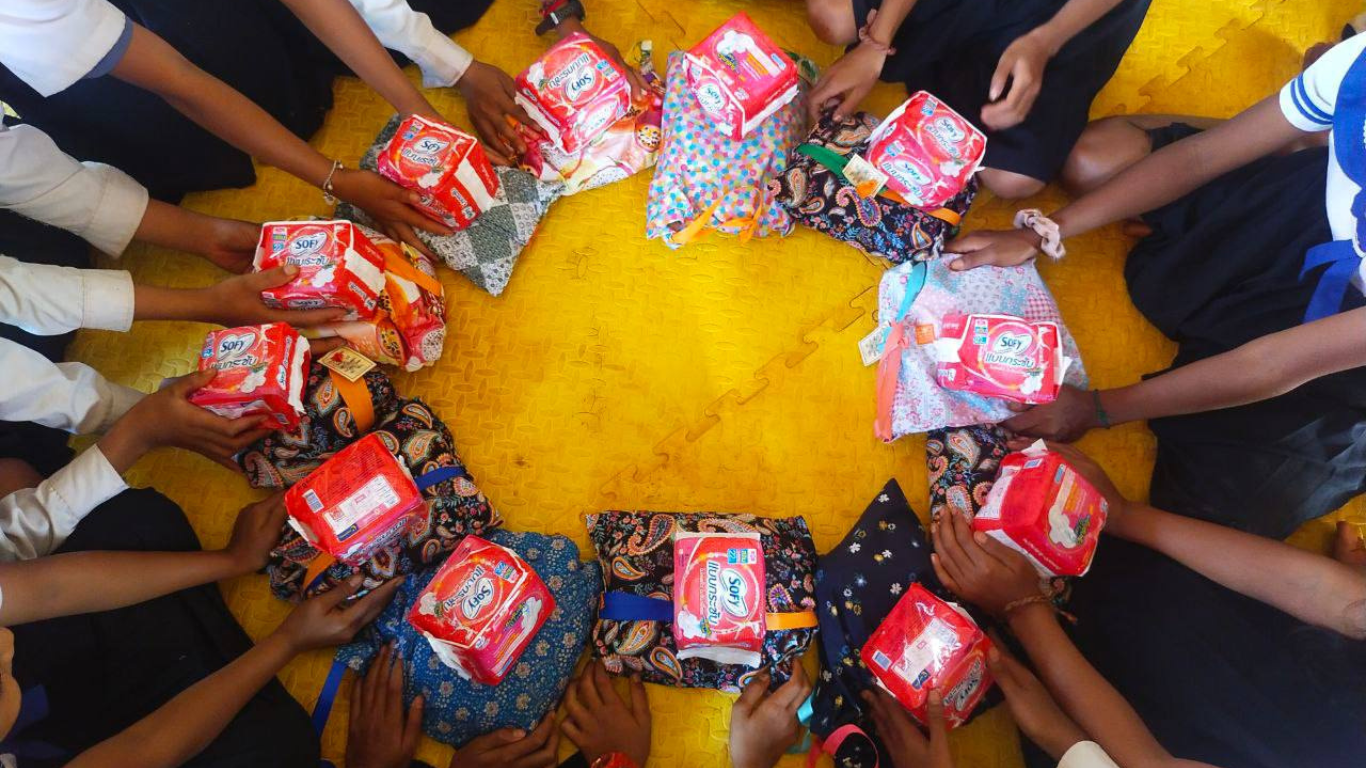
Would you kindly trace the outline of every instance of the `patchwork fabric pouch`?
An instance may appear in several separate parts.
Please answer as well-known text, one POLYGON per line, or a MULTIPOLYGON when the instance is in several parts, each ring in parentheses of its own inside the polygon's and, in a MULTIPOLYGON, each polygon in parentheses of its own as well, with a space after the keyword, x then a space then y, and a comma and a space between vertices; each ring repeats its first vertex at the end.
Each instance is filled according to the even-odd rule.
POLYGON ((765 635, 762 651, 763 663, 771 670, 773 688, 790 678, 793 663, 808 649, 815 632, 814 597, 816 552, 804 518, 765 518, 744 514, 611 511, 587 516, 589 532, 603 567, 604 588, 603 605, 593 632, 594 652, 614 674, 638 674, 647 682, 686 688, 708 688, 737 693, 758 670, 743 666, 724 664, 701 658, 679 659, 672 631, 672 600, 674 581, 674 535, 679 532, 759 533, 764 557, 769 631, 765 635))
POLYGON ((939 387, 936 374, 938 360, 933 341, 939 334, 942 318, 954 314, 1000 314, 1018 316, 1029 322, 1057 322, 1064 352, 1071 360, 1063 382, 1085 388, 1088 380, 1075 342, 1063 323, 1055 301, 1032 263, 1010 268, 984 267, 954 272, 947 267, 954 256, 943 256, 924 262, 907 262, 886 271, 881 279, 878 304, 879 330, 884 336, 878 374, 876 436, 885 441, 938 428, 997 423, 1013 416, 1005 400, 939 387))
MULTIPOLYGON (((416 229, 418 237, 451 268, 463 274, 478 287, 495 296, 502 293, 510 279, 515 262, 531 239, 551 203, 562 194, 563 185, 543 182, 525 171, 513 168, 495 167, 501 186, 497 201, 468 227, 445 237, 416 229)), ((360 162, 360 169, 376 172, 378 154, 396 132, 402 117, 396 115, 386 124, 360 162)), ((373 227, 378 225, 367 213, 347 203, 340 203, 335 215, 373 227)))
POLYGON ((602 580, 598 563, 580 563, 578 548, 566 537, 497 530, 487 535, 489 541, 513 550, 534 569, 555 597, 556 607, 505 679, 496 687, 465 680, 439 660, 426 639, 406 620, 409 609, 438 569, 429 566, 410 575, 392 601, 355 641, 338 649, 336 660, 354 670, 364 671, 386 643, 395 642, 404 664, 405 703, 420 694, 424 697, 424 733, 441 742, 459 746, 476 737, 506 726, 531 730, 542 716, 556 708, 585 646, 601 594, 602 580))
POLYGON ((771 193, 797 221, 873 255, 883 257, 897 264, 937 258, 946 242, 957 234, 962 217, 968 212, 977 193, 979 184, 974 176, 965 189, 938 209, 926 211, 909 205, 889 190, 867 199, 859 195, 842 171, 851 156, 862 154, 879 119, 869 113, 861 113, 836 121, 828 111, 806 140, 790 153, 786 169, 769 183, 771 193))
MULTIPOLYGON (((683 53, 675 52, 668 60, 663 116, 663 142, 647 203, 646 237, 662 239, 670 248, 680 248, 713 231, 738 236, 742 242, 757 237, 788 235, 794 225, 790 215, 771 192, 768 183, 782 172, 790 152, 805 136, 806 79, 802 81, 798 96, 767 119, 744 138, 737 141, 717 128, 714 120, 703 111, 686 81, 683 53)), ((815 66, 799 61, 799 69, 810 74, 815 66)))
MULTIPOLYGON (((816 583, 820 632, 821 672, 807 706, 800 713, 818 740, 814 749, 832 754, 841 768, 870 768, 878 764, 879 749, 884 757, 882 766, 892 763, 873 727, 872 717, 860 695, 878 685, 860 657, 860 650, 912 583, 919 583, 949 600, 956 599, 943 591, 932 572, 930 541, 897 482, 890 480, 840 543, 821 558, 816 583)), ((977 713, 1000 701, 1000 693, 993 689, 977 713)))

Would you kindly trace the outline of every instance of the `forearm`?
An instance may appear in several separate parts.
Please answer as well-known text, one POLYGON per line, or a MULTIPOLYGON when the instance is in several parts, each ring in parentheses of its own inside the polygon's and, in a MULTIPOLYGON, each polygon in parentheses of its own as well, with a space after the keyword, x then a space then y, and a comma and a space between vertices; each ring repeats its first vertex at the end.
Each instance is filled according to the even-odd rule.
POLYGON ((400 114, 418 114, 439 119, 438 113, 416 87, 405 77, 369 26, 352 5, 345 0, 283 0, 295 15, 335 54, 394 107, 400 114))
POLYGON ((1366 307, 1256 339, 1230 351, 1186 365, 1130 386, 1101 392, 1101 403, 1112 424, 1228 408, 1272 398, 1290 391, 1314 379, 1366 364, 1366 345, 1359 341, 1366 336, 1366 307))
POLYGON ((1038 674, 1064 711, 1119 764, 1128 768, 1151 768, 1168 765, 1172 760, 1126 700, 1089 663, 1058 624, 1055 614, 1047 607, 1035 604, 1015 611, 1009 617, 1010 628, 1023 645, 1038 674))
POLYGON ((134 31, 128 53, 111 72, 115 77, 158 94, 181 113, 225 141, 261 161, 281 169, 315 186, 320 186, 331 170, 331 162, 276 121, 266 112, 234 89, 190 63, 158 36, 139 26, 134 31))
POLYGON ((879 9, 869 31, 874 40, 885 42, 889 42, 893 39, 916 4, 917 0, 885 0, 879 9))
POLYGON ((204 303, 207 299, 204 289, 178 289, 136 284, 134 288, 135 297, 134 320, 201 320, 204 314, 204 303))
POLYGON ((231 663, 186 690, 134 725, 81 754, 68 765, 74 768, 170 768, 183 764, 210 744, 256 693, 296 655, 293 647, 278 634, 273 634, 231 663))
POLYGON ((1277 97, 1273 96, 1260 102, 1232 119, 1203 132, 1173 143, 1145 157, 1089 193, 1053 214, 1064 237, 1072 237, 1111 223, 1143 214, 1176 200, 1225 173, 1279 150, 1302 134, 1286 121, 1280 110, 1277 97))
POLYGON ((1050 20, 1031 32, 1043 40, 1051 53, 1055 54, 1071 39, 1116 7, 1123 0, 1069 0, 1050 20))
POLYGON ((1266 603, 1311 624, 1327 628, 1357 639, 1366 639, 1362 613, 1366 605, 1366 576, 1356 569, 1319 554, 1308 552, 1279 541, 1133 503, 1107 532, 1154 549, 1228 589, 1266 603))
POLYGON ((0 585, 4 588, 5 599, 0 605, 0 625, 10 626, 57 617, 113 610, 193 587, 245 574, 247 569, 226 550, 181 552, 84 552, 61 554, 0 566, 0 585))

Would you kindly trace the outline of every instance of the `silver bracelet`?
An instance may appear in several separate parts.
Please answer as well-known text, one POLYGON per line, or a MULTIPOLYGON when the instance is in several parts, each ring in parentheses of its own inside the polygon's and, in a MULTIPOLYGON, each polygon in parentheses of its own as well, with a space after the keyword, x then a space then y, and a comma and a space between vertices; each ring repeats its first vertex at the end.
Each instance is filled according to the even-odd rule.
POLYGON ((343 163, 338 160, 333 160, 331 169, 321 185, 324 200, 327 205, 335 205, 339 202, 334 190, 333 179, 336 173, 344 168, 343 163))

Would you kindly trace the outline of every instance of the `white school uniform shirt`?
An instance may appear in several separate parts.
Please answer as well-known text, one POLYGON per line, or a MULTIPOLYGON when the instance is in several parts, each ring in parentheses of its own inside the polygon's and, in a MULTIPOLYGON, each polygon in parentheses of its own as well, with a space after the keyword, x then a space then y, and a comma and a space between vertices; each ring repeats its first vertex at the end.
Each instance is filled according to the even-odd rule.
POLYGON ((1066 752, 1058 764, 1058 768, 1120 768, 1097 743, 1087 741, 1083 741, 1075 744, 1066 752))
MULTIPOLYGON (((112 70, 127 48, 133 26, 123 13, 106 0, 5 0, 0 5, 0 63, 44 97, 60 92, 84 78, 103 75, 112 70)), ((349 0, 385 47, 398 50, 420 66, 425 87, 451 86, 464 74, 474 57, 436 29, 426 14, 415 12, 406 0, 349 0)))
MULTIPOLYGON (((1358 34, 1336 45, 1281 90, 1279 100, 1284 117, 1295 127, 1306 132, 1331 131, 1340 87, 1349 69, 1366 50, 1366 34, 1358 34)), ((1334 240, 1354 241, 1356 221, 1351 211, 1351 204, 1362 188, 1349 178, 1340 166, 1336 154, 1337 135, 1330 135, 1330 142, 1325 202, 1328 219, 1334 240)), ((1366 283, 1360 271, 1352 280, 1360 290, 1366 283)), ((1359 255, 1363 255, 1363 244, 1356 244, 1359 255)))

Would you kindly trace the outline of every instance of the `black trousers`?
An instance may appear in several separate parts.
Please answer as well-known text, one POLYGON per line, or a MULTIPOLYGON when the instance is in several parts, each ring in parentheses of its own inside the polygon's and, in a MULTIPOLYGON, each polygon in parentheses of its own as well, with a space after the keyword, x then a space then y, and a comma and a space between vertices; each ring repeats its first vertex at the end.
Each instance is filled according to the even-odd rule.
MULTIPOLYGON (((253 644, 228 609, 216 585, 208 584, 114 611, 48 620, 15 627, 15 675, 23 689, 43 684, 51 706, 49 716, 16 737, 46 742, 76 754, 121 731, 247 651, 253 644)), ((319 762, 319 744, 307 712, 274 679, 260 691, 205 750, 184 765, 196 768, 314 768, 319 762)), ((107 550, 130 551, 194 551, 201 547, 181 509, 154 490, 128 490, 95 510, 81 524, 58 552, 107 550)))

